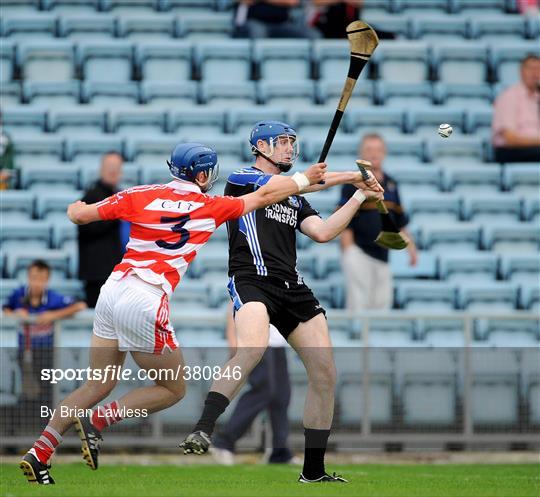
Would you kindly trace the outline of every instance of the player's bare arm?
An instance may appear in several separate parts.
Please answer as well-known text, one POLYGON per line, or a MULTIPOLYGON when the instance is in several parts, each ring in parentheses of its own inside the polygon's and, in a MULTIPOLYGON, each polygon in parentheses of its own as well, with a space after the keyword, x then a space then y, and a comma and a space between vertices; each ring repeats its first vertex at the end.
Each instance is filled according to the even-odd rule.
POLYGON ((67 210, 67 214, 69 218, 73 223, 78 225, 82 225, 101 220, 98 210, 97 204, 87 204, 84 202, 79 200, 69 205, 67 210))
POLYGON ((321 243, 325 243, 333 239, 345 230, 362 203, 366 200, 370 201, 383 200, 383 192, 364 189, 359 189, 351 199, 327 219, 324 220, 317 216, 310 216, 303 221, 300 227, 301 231, 315 241, 321 243))

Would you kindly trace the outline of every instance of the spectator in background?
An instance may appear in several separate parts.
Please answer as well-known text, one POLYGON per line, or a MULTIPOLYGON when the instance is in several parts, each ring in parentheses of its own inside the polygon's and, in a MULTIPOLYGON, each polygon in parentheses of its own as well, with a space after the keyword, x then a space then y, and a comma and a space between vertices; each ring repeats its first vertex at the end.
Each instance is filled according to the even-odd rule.
MULTIPOLYGON (((275 327, 270 324, 269 345, 261 360, 248 376, 248 381, 251 388, 240 397, 225 427, 214 438, 214 444, 211 450, 213 456, 218 463, 226 465, 234 464, 235 444, 245 433, 259 414, 264 410, 268 410, 272 431, 272 451, 268 459, 268 463, 292 463, 296 459, 288 446, 289 422, 287 413, 290 400, 291 391, 285 347, 287 343, 275 327)), ((236 349, 236 334, 231 304, 228 309, 226 335, 232 357, 236 349)))
POLYGON ((237 38, 248 38, 252 39, 263 38, 309 38, 311 39, 320 38, 320 33, 316 30, 308 26, 296 21, 292 17, 292 9, 301 5, 301 0, 240 0, 237 5, 234 15, 234 27, 233 36, 237 38))
MULTIPOLYGON (((342 260, 343 272, 345 276, 347 290, 346 303, 347 309, 354 311, 364 309, 390 309, 393 303, 393 289, 388 250, 373 242, 381 230, 381 223, 375 202, 364 202, 346 230, 342 233, 340 238, 343 255, 342 260)), ((405 228, 408 220, 402 208, 397 183, 383 171, 383 163, 386 153, 385 141, 379 134, 366 134, 362 140, 359 152, 360 157, 371 162, 374 176, 384 189, 385 204, 401 232, 409 241, 408 249, 411 267, 417 264, 417 251, 413 239, 405 228)), ((344 205, 356 191, 353 185, 343 185, 342 196, 339 205, 344 205)))
POLYGON ((18 358, 22 374, 22 389, 21 412, 29 408, 35 414, 41 405, 52 407, 52 383, 41 381, 40 374, 42 368, 53 368, 54 330, 54 323, 58 320, 67 318, 86 308, 86 304, 68 296, 64 296, 48 288, 50 276, 50 266, 42 260, 36 260, 29 265, 27 272, 27 284, 15 289, 3 307, 4 315, 18 317, 21 321, 21 328, 18 334, 18 358))
POLYGON ((13 178, 15 170, 14 157, 14 147, 10 136, 6 132, 3 125, 2 116, 0 112, 0 190, 6 190, 13 186, 13 178))
MULTIPOLYGON (((98 298, 101 287, 107 279, 115 265, 120 262, 123 252, 120 220, 97 222, 78 226, 79 264, 79 277, 85 284, 86 301, 89 307, 94 308, 98 298)), ((88 204, 96 203, 118 192, 122 174, 123 158, 118 152, 108 152, 101 159, 100 177, 96 182, 85 194, 82 200, 88 204)))
POLYGON ((494 111, 492 125, 492 142, 494 147, 496 162, 540 162, 540 56, 530 54, 521 61, 521 81, 505 90, 497 98, 494 105, 494 111))

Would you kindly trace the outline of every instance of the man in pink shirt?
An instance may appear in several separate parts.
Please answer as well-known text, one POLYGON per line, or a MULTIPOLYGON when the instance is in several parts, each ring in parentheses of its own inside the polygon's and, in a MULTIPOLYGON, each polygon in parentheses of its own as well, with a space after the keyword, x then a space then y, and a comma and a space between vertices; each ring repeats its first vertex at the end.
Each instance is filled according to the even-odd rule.
POLYGON ((495 157, 498 162, 540 162, 540 58, 536 55, 527 55, 521 62, 521 81, 505 90, 495 101, 492 125, 492 140, 495 152, 495 157))

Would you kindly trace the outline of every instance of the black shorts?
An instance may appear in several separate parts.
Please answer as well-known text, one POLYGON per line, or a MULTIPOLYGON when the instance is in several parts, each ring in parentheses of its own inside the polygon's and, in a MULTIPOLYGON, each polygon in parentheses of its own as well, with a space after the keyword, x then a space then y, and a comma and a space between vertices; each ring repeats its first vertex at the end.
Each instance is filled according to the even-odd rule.
POLYGON ((261 302, 266 306, 270 319, 270 323, 275 326, 286 340, 290 334, 300 323, 308 321, 320 313, 327 314, 324 309, 308 287, 303 283, 292 282, 269 276, 241 275, 229 278, 228 289, 236 312, 244 304, 251 302, 261 302))

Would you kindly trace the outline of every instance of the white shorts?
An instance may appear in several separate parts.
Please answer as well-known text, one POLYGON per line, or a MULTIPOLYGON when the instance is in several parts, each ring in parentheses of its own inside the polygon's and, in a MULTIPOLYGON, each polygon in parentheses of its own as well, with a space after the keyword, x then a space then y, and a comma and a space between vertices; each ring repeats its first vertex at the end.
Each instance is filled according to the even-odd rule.
POLYGON ((169 303, 167 294, 158 287, 145 282, 132 273, 119 280, 108 279, 101 289, 95 310, 93 332, 96 336, 107 339, 118 340, 118 347, 120 351, 136 351, 160 354, 167 350, 174 350, 179 346, 174 331, 169 321, 169 303))

